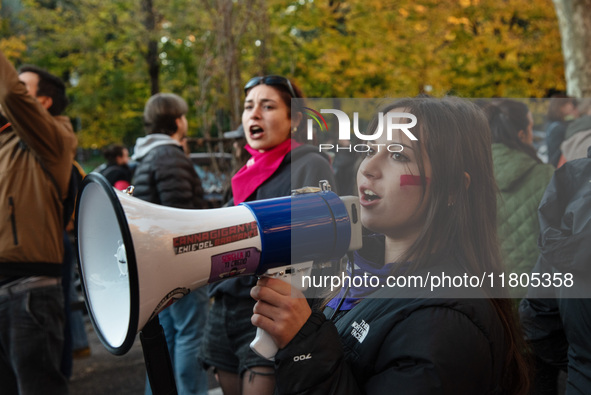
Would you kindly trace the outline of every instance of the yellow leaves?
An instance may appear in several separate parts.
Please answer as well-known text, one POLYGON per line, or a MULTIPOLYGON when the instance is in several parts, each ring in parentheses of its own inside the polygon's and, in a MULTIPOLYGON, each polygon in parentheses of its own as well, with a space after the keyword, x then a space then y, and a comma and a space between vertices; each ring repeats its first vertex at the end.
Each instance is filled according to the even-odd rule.
POLYGON ((478 73, 480 66, 476 60, 476 59, 472 58, 468 60, 463 57, 460 57, 460 61, 458 63, 459 66, 463 66, 464 62, 467 60, 466 64, 464 68, 469 74, 473 75, 478 73))
POLYGON ((429 28, 427 24, 423 22, 417 22, 413 27, 416 32, 421 33, 426 32, 429 28))
MULTIPOLYGON (((558 27, 551 0, 395 0, 297 1, 265 0, 266 9, 245 10, 241 1, 232 2, 234 11, 245 19, 246 30, 236 38, 240 53, 235 65, 244 82, 253 75, 263 72, 284 74, 294 78, 309 97, 373 97, 414 95, 429 85, 433 87, 432 94, 441 95, 451 91, 466 97, 506 94, 526 96, 542 96, 551 89, 564 89, 563 65, 558 27), (254 44, 258 39, 266 45, 259 47, 254 44)), ((107 142, 114 136, 128 136, 141 131, 141 111, 149 90, 144 57, 147 34, 141 23, 142 14, 137 1, 75 0, 75 13, 65 6, 60 12, 43 8, 34 0, 20 0, 26 8, 27 36, 0 39, 0 46, 13 60, 27 54, 27 61, 50 64, 64 70, 76 70, 80 76, 80 84, 69 91, 73 98, 69 111, 81 118, 83 133, 79 135, 82 145, 107 142)), ((203 119, 218 108, 229 112, 228 72, 216 20, 225 16, 216 11, 203 11, 195 0, 176 0, 172 2, 156 2, 159 19, 153 36, 159 41, 159 55, 166 53, 167 66, 161 63, 160 76, 163 90, 176 91, 192 103, 201 102, 194 111, 204 131, 209 123, 203 119)), ((222 0, 205 2, 213 6, 222 0)), ((234 22, 233 29, 242 25, 234 22)))
POLYGON ((451 41, 455 40, 456 36, 456 34, 450 31, 445 34, 445 36, 444 36, 446 41, 451 41))
POLYGON ((144 114, 140 111, 127 110, 119 112, 119 116, 123 119, 137 119, 137 118, 142 116, 144 114))
POLYGON ((447 18, 447 22, 453 25, 462 25, 469 26, 470 24, 470 22, 468 18, 466 17, 462 17, 458 18, 454 16, 450 16, 447 18))
POLYGON ((471 6, 475 6, 479 5, 480 1, 481 0, 460 0, 458 1, 459 5, 463 8, 466 8, 471 6))
POLYGON ((426 7, 418 4, 414 6, 414 8, 416 12, 421 14, 425 13, 426 9, 426 7))
POLYGON ((25 41, 24 43, 25 38, 22 34, 18 36, 13 36, 6 38, 0 39, 0 49, 5 55, 9 60, 12 60, 20 58, 22 54, 27 48, 25 41))
POLYGON ((518 60, 518 57, 516 52, 512 51, 512 52, 507 53, 505 57, 506 62, 512 64, 516 64, 518 60))
MULTIPOLYGON (((419 4, 415 4, 412 6, 412 10, 416 13, 422 15, 426 14, 428 11, 427 7, 423 5, 419 4)), ((405 18, 409 17, 410 13, 406 8, 399 8, 398 11, 399 15, 405 18)))

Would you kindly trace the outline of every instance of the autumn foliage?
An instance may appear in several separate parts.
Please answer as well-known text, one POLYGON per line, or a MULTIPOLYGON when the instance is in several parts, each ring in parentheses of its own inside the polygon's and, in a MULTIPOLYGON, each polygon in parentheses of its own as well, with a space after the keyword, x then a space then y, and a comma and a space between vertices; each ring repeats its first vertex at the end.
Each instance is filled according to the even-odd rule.
POLYGON ((212 136, 235 127, 240 117, 242 85, 250 76, 261 74, 281 74, 292 77, 309 97, 390 97, 415 95, 422 92, 438 96, 452 94, 468 97, 546 97, 550 92, 565 90, 563 61, 556 13, 551 0, 348 0, 303 0, 287 2, 280 0, 122 0, 118 1, 88 0, 13 0, 0 7, 0 47, 16 63, 36 63, 60 75, 68 81, 71 104, 67 112, 75 121, 81 146, 100 146, 115 141, 131 142, 142 133, 141 112, 152 88, 148 71, 149 42, 157 44, 157 66, 160 90, 181 94, 192 106, 190 121, 193 135, 212 136), (146 24, 146 10, 151 10, 155 25, 146 24))

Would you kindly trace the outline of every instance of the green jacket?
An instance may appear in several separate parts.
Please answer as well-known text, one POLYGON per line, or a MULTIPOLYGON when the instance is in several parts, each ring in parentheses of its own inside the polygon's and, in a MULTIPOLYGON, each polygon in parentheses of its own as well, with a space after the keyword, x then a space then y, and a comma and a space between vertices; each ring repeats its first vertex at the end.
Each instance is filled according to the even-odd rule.
POLYGON ((33 98, 28 95, 24 84, 19 81, 16 71, 0 51, 0 105, 12 126, 0 132, 0 222, 0 276, 15 275, 60 275, 63 256, 63 201, 67 195, 73 160, 77 142, 69 121, 66 117, 53 117, 33 98))
MULTIPOLYGON (((553 165, 538 163, 525 153, 509 148, 503 144, 493 143, 492 149, 495 177, 502 196, 497 199, 498 215, 498 232, 507 273, 529 273, 535 264, 539 254, 537 243, 539 234, 538 207, 544 192, 554 172, 553 165)), ((526 295, 527 288, 515 288, 511 290, 511 296, 520 298, 526 295)))

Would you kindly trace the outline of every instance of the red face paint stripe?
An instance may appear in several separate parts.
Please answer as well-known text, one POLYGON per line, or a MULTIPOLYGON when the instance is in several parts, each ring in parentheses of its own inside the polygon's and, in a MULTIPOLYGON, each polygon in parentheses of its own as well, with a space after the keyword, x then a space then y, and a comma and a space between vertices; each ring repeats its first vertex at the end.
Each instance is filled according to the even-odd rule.
MULTIPOLYGON (((400 186, 420 186, 422 185, 421 178, 420 176, 410 175, 401 175, 400 178, 400 186)), ((429 179, 427 176, 425 179, 427 184, 429 183, 429 179)))

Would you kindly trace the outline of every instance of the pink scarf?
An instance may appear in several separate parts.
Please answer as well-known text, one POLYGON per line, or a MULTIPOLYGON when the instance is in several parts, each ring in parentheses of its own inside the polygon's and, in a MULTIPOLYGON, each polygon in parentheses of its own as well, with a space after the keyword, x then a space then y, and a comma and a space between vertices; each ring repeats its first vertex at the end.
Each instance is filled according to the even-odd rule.
POLYGON ((262 152, 252 149, 248 144, 244 147, 252 156, 247 162, 234 176, 231 181, 234 200, 234 204, 237 205, 245 201, 262 184, 273 175, 280 165, 285 157, 292 149, 297 147, 301 144, 291 139, 289 139, 267 151, 262 152))

